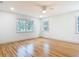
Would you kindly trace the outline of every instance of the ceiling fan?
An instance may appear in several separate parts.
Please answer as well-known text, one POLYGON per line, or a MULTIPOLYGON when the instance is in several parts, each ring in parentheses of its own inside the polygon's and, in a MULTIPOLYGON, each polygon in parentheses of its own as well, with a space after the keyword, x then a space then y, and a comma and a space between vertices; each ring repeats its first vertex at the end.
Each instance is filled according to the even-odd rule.
POLYGON ((33 4, 31 5, 39 7, 42 11, 44 11, 45 14, 45 10, 53 10, 54 9, 53 5, 54 7, 54 4, 50 4, 46 5, 47 4, 41 4, 33 2, 28 4, 33 4))
MULTIPOLYGON (((41 6, 41 11, 43 14, 48 13, 47 11, 48 9, 51 10, 55 9, 47 6, 41 6)), ((40 19, 41 18, 45 15, 40 15, 40 19)))
MULTIPOLYGON (((47 11, 49 8, 49 11, 55 9, 50 6, 44 6, 46 5, 42 6, 41 7, 41 12, 44 14, 49 12, 47 11)), ((41 18, 45 15, 40 15, 40 19, 41 18)))
POLYGON ((46 13, 47 10, 50 9, 48 10, 53 10, 54 8, 50 6, 47 6, 43 5, 45 6, 40 6, 42 11, 42 13, 46 13))

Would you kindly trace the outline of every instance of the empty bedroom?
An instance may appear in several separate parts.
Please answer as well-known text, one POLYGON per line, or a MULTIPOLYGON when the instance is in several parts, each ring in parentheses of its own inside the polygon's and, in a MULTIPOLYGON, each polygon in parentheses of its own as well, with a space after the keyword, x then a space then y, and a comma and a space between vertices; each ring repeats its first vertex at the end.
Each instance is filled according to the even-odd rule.
POLYGON ((0 1, 0 57, 79 57, 79 1, 0 1))

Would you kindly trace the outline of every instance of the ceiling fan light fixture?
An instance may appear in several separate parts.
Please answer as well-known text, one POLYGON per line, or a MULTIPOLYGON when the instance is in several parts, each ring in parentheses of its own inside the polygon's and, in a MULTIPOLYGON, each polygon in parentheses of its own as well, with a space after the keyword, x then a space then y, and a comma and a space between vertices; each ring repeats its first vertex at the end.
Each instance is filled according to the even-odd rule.
POLYGON ((44 16, 40 15, 40 19, 41 18, 44 16))
POLYGON ((46 13, 46 10, 43 10, 42 13, 46 13))
POLYGON ((12 12, 14 9, 13 7, 10 8, 12 12))
POLYGON ((46 13, 47 6, 46 8, 46 6, 42 6, 42 13, 46 13))

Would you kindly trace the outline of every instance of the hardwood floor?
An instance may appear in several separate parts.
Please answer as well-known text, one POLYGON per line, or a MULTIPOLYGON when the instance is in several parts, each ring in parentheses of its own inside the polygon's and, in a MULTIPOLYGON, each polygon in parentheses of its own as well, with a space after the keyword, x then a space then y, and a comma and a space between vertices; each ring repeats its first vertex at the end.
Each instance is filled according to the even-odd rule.
POLYGON ((35 38, 37 39, 32 39, 20 41, 10 43, 4 44, 0 44, 0 57, 67 57, 65 56, 70 57, 74 57, 79 56, 79 44, 74 44, 60 41, 56 40, 52 40, 43 38, 35 38))

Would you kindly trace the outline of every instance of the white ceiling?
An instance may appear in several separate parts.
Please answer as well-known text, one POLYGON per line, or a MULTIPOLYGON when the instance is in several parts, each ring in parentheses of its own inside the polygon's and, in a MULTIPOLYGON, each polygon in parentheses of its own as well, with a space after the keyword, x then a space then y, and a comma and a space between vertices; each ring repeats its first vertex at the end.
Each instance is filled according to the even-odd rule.
POLYGON ((79 10, 79 2, 77 1, 72 1, 74 2, 70 1, 66 2, 68 1, 5 1, 2 3, 0 3, 0 10, 2 10, 6 11, 20 13, 26 15, 32 16, 35 17, 40 17, 38 16, 43 15, 43 17, 53 16, 56 15, 68 12, 73 11, 79 10), (44 14, 41 12, 41 6, 47 6, 47 12, 44 14), (10 9, 11 7, 16 8, 12 11, 10 9))

